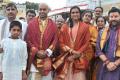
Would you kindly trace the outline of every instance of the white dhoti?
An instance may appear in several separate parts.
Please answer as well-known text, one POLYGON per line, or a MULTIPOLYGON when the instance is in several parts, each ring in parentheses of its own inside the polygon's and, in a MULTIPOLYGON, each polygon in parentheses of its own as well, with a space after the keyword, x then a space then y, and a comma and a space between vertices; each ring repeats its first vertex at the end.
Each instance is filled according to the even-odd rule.
POLYGON ((53 80, 52 71, 50 72, 49 73, 47 76, 42 76, 38 71, 38 69, 37 71, 35 67, 32 63, 31 65, 31 70, 30 74, 28 78, 28 80, 53 80))
POLYGON ((53 80, 52 76, 52 72, 51 72, 46 76, 40 76, 42 75, 38 72, 31 72, 28 78, 28 80, 53 80))

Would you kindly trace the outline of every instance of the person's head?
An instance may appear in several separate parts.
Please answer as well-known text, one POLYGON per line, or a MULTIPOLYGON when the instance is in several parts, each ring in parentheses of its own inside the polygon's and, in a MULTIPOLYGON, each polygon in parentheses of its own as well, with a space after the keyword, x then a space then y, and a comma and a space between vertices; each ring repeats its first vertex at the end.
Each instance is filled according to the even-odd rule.
POLYGON ((79 7, 77 6, 73 6, 70 10, 70 20, 71 18, 73 22, 74 21, 80 20, 81 12, 79 7))
POLYGON ((82 21, 86 23, 90 23, 92 19, 93 15, 91 11, 84 11, 82 14, 82 21))
POLYGON ((96 24, 98 28, 99 29, 100 29, 104 28, 106 24, 106 20, 105 17, 101 16, 100 16, 96 18, 96 24))
POLYGON ((97 17, 102 16, 103 12, 103 8, 101 7, 96 7, 94 10, 95 17, 97 17))
POLYGON ((56 20, 56 24, 59 29, 61 28, 65 21, 62 17, 63 16, 59 16, 56 20))
POLYGON ((48 5, 44 3, 40 3, 39 6, 39 16, 41 20, 42 20, 46 19, 49 11, 49 6, 48 5))
POLYGON ((22 24, 18 21, 13 21, 10 23, 10 27, 9 30, 11 34, 11 37, 15 39, 19 37, 22 31, 22 24))
POLYGON ((27 22, 28 22, 33 19, 36 15, 36 14, 34 10, 28 10, 26 13, 26 18, 27 22))
POLYGON ((18 12, 17 8, 15 3, 8 3, 5 8, 6 15, 9 21, 13 21, 15 19, 18 12))
POLYGON ((70 10, 70 14, 69 21, 70 27, 73 27, 74 23, 74 22, 79 21, 80 21, 81 16, 81 12, 79 7, 77 6, 73 6, 70 10))
POLYGON ((120 22, 120 10, 118 8, 114 7, 112 7, 112 9, 108 12, 109 22, 112 26, 115 26, 119 24, 120 22))
POLYGON ((25 18, 23 17, 19 17, 19 20, 25 21, 25 18))

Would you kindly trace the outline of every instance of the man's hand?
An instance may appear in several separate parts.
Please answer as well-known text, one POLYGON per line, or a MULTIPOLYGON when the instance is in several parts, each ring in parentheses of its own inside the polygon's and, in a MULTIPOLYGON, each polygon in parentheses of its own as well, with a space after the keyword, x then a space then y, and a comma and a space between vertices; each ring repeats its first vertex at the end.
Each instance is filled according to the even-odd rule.
POLYGON ((37 52, 37 56, 41 59, 43 59, 47 57, 47 54, 46 56, 45 51, 41 50, 37 52))
POLYGON ((114 62, 109 62, 107 65, 107 69, 110 71, 112 71, 116 69, 117 67, 114 62))
POLYGON ((25 71, 22 71, 22 80, 27 80, 27 75, 25 71))

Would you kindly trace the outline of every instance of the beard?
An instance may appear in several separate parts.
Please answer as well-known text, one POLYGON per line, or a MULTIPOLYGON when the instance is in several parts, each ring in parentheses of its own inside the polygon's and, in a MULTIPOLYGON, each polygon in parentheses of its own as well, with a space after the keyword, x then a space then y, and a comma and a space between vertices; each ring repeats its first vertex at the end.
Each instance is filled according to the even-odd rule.
POLYGON ((47 14, 43 13, 39 13, 40 18, 43 19, 47 18, 47 14))
POLYGON ((110 20, 110 24, 113 26, 116 26, 120 24, 120 19, 119 21, 115 20, 111 21, 110 20))

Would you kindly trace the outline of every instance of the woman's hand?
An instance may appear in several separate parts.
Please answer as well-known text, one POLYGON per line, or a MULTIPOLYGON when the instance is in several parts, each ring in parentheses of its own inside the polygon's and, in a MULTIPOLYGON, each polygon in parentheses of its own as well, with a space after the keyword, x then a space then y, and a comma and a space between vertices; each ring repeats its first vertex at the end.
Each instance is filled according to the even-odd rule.
POLYGON ((72 55, 67 58, 67 59, 69 62, 73 62, 74 60, 74 55, 72 55))
POLYGON ((74 58, 79 58, 81 55, 79 51, 77 51, 73 50, 72 52, 74 56, 74 58))

